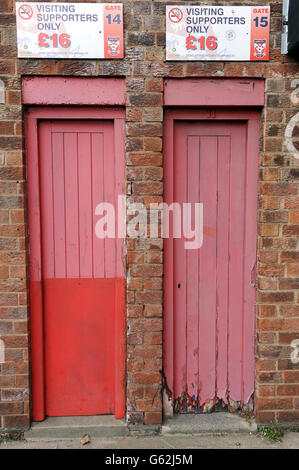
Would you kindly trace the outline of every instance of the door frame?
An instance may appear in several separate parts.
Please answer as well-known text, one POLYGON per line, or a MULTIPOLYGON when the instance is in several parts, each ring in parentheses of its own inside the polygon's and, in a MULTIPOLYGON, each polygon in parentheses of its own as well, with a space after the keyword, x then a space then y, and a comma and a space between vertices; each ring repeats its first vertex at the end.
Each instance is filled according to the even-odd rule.
MULTIPOLYGON (((252 197, 251 206, 245 209, 253 214, 254 219, 251 225, 252 235, 256 240, 256 249, 254 253, 247 248, 245 254, 250 260, 251 272, 247 281, 254 288, 255 304, 256 306, 256 276, 257 242, 258 176, 260 141, 260 123, 261 113, 257 106, 255 108, 243 107, 242 101, 248 105, 248 99, 242 100, 237 107, 217 106, 217 97, 220 101, 221 84, 218 88, 212 86, 210 91, 214 89, 215 93, 212 97, 210 93, 207 98, 203 89, 201 89, 201 95, 194 98, 195 108, 187 105, 183 108, 174 106, 178 99, 182 102, 179 80, 174 80, 176 86, 172 89, 175 93, 169 93, 165 100, 167 105, 174 105, 165 110, 164 119, 164 201, 169 204, 173 202, 174 178, 174 127, 176 121, 185 120, 198 120, 210 122, 233 120, 247 122, 247 137, 246 154, 257 156, 247 160, 247 187, 256 194, 255 201, 252 197), (196 102, 200 103, 202 95, 205 102, 209 101, 215 105, 207 107, 196 106, 196 102)), ((174 389, 174 349, 175 345, 174 338, 174 283, 173 254, 174 246, 173 239, 164 239, 164 317, 163 340, 163 360, 164 374, 163 409, 165 416, 173 416, 173 400, 172 393, 174 389)), ((251 339, 247 346, 252 352, 250 356, 249 375, 255 382, 255 334, 256 314, 254 310, 251 316, 244 317, 244 327, 251 339)), ((183 80, 182 91, 189 90, 186 83, 192 80, 183 80)), ((257 102, 260 106, 262 101, 259 93, 258 100, 252 100, 251 104, 257 102)), ((185 102, 189 104, 189 91, 185 102)), ((231 101, 234 106, 234 99, 232 94, 231 101)), ((198 86, 201 80, 197 80, 198 86)), ((222 84, 226 80, 221 80, 222 84)))
MULTIPOLYGON (((45 380, 44 367, 43 296, 41 260, 41 221, 39 167, 38 129, 38 121, 42 119, 95 120, 114 120, 114 140, 115 158, 119 163, 116 167, 116 186, 119 194, 125 195, 125 163, 124 134, 125 110, 121 108, 110 108, 86 106, 82 107, 69 106, 43 107, 28 107, 25 114, 26 158, 27 163, 28 211, 30 254, 29 258, 30 262, 29 274, 30 278, 30 320, 31 342, 31 364, 32 414, 35 421, 45 420, 45 380)), ((125 414, 125 400, 126 390, 125 375, 126 353, 126 314, 124 258, 124 239, 118 239, 118 253, 115 304, 118 308, 116 312, 115 327, 115 418, 123 418, 125 414)))

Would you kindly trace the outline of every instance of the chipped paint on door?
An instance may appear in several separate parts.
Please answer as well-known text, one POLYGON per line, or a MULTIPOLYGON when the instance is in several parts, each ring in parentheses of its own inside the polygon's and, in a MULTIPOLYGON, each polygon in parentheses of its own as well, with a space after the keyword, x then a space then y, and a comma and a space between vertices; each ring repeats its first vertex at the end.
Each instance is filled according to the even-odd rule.
MULTIPOLYGON (((254 392, 254 344, 255 288, 252 273, 255 268, 256 251, 257 145, 248 142, 248 122, 244 120, 229 120, 229 113, 224 113, 226 120, 216 121, 192 120, 191 116, 181 110, 181 120, 173 120, 173 159, 170 150, 170 141, 166 146, 165 174, 168 179, 166 186, 166 202, 201 202, 203 206, 204 230, 203 246, 198 250, 186 250, 182 238, 165 241, 165 322, 164 347, 165 379, 172 404, 177 411, 210 411, 219 400, 223 405, 247 404, 254 392)), ((258 120, 250 124, 254 137, 258 143, 258 120)), ((169 128, 166 132, 166 139, 171 136, 169 128)), ((239 116, 233 113, 233 119, 239 116)))

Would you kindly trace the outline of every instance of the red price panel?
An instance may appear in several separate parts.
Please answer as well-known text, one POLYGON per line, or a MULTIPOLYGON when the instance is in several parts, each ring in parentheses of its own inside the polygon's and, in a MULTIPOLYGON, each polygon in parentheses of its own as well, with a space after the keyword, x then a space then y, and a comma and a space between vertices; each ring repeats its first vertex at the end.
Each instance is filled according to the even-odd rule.
POLYGON ((216 50, 218 46, 218 42, 217 37, 213 36, 207 36, 209 37, 202 36, 198 38, 190 35, 186 37, 186 49, 189 50, 216 50))
POLYGON ((110 4, 104 6, 103 17, 104 15, 104 57, 112 59, 112 58, 116 58, 116 59, 124 57, 123 34, 123 16, 122 5, 116 5, 110 4))
POLYGON ((251 39, 250 60, 257 61, 265 61, 269 60, 269 43, 270 21, 270 7, 264 7, 260 8, 256 7, 253 7, 251 17, 251 39))
POLYGON ((55 33, 49 36, 48 34, 44 33, 40 33, 38 36, 38 44, 40 48, 50 48, 48 47, 56 48, 60 47, 65 48, 69 48, 71 44, 70 36, 69 35, 64 33, 60 34, 55 33))

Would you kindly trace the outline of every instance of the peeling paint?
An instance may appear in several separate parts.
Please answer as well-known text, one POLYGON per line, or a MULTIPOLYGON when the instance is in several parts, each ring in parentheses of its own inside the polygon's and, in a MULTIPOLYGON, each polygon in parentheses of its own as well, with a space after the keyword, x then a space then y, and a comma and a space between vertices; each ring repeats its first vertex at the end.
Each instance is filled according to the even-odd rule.
POLYGON ((200 394, 191 396, 188 393, 184 392, 181 396, 175 399, 173 403, 174 413, 209 413, 219 411, 226 410, 230 412, 240 412, 244 411, 249 412, 253 414, 253 395, 246 404, 240 401, 235 401, 228 397, 224 400, 216 396, 201 403, 200 394))

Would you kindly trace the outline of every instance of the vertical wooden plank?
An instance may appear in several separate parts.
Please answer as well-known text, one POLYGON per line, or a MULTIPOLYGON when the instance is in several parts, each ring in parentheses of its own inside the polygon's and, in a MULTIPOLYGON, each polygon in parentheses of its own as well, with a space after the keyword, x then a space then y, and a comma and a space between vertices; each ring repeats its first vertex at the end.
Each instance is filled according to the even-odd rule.
POLYGON ((119 207, 118 195, 125 196, 125 161, 124 148, 125 136, 124 119, 114 119, 114 136, 115 168, 115 195, 117 199, 117 207, 120 212, 120 222, 117 217, 116 224, 117 235, 116 242, 116 277, 124 277, 125 273, 124 256, 124 238, 119 237, 121 229, 121 224, 123 224, 123 236, 125 235, 126 213, 126 207, 124 199, 123 202, 123 206, 119 207))
POLYGON ((65 215, 66 223, 65 227, 66 233, 66 278, 72 278, 79 277, 79 224, 78 201, 78 167, 77 144, 77 133, 67 132, 64 135, 64 148, 65 170, 65 215))
POLYGON ((41 121, 39 125, 39 139, 40 161, 40 171, 41 193, 40 203, 41 207, 41 224, 43 252, 42 261, 42 274, 43 278, 55 278, 55 273, 54 262, 55 258, 54 249, 54 224, 53 201, 54 194, 53 187, 53 168, 52 163, 53 159, 52 154, 52 123, 45 121, 41 121))
POLYGON ((217 333, 217 344, 216 348, 217 360, 216 372, 217 382, 217 396, 226 402, 227 394, 227 358, 228 336, 228 304, 229 254, 229 197, 231 185, 230 176, 230 136, 218 136, 218 189, 217 212, 217 333))
POLYGON ((244 290, 244 316, 243 335, 244 339, 243 346, 243 394, 242 398, 244 403, 247 403, 254 391, 254 384, 255 362, 254 348, 256 308, 255 305, 256 300, 255 271, 256 260, 257 220, 258 169, 259 143, 260 125, 259 120, 249 120, 247 134, 247 163, 246 194, 245 231, 244 290))
POLYGON ((40 204, 39 165, 38 143, 39 135, 36 119, 31 118, 29 113, 26 117, 25 123, 26 129, 26 143, 28 176, 28 189, 29 225, 30 229, 29 233, 30 243, 30 293, 31 327, 31 355, 32 377, 32 415, 34 420, 41 421, 45 418, 44 375, 44 362, 43 331, 44 327, 43 320, 43 303, 41 277, 42 277, 41 266, 41 234, 40 217, 41 213, 40 204))
POLYGON ((91 187, 91 139, 90 132, 78 132, 78 169, 79 215, 79 233, 80 255, 80 277, 84 277, 89 278, 93 277, 93 243, 92 210, 91 187))
POLYGON ((30 279, 34 281, 40 281, 42 276, 41 271, 41 233, 40 220, 41 208, 40 210, 39 163, 38 134, 37 119, 31 118, 29 113, 26 120, 26 143, 28 172, 27 177, 30 182, 28 185, 28 203, 29 209, 28 214, 29 218, 30 230, 29 234, 30 240, 30 279))
POLYGON ((236 124, 232 126, 231 161, 231 182, 230 205, 230 230, 229 253, 230 257, 229 272, 229 333, 228 356, 228 386, 230 398, 235 401, 241 400, 242 394, 242 358, 243 336, 244 288, 244 235, 245 194, 244 190, 245 176, 245 161, 246 129, 244 124, 236 124))
MULTIPOLYGON (((103 144, 104 138, 103 133, 98 132, 98 133, 92 132, 92 143, 91 147, 92 155, 92 199, 93 221, 93 229, 99 217, 95 215, 95 210, 96 206, 104 201, 104 157, 105 159, 103 144)), ((97 237, 94 229, 93 230, 93 273, 95 278, 103 278, 105 270, 104 266, 105 260, 105 243, 104 238, 99 238, 97 237)))
POLYGON ((65 233, 65 199, 64 186, 65 188, 64 179, 64 156, 63 152, 64 148, 63 141, 63 132, 56 132, 52 134, 53 178, 53 201, 54 223, 54 245, 55 275, 56 278, 66 278, 66 256, 65 233))
MULTIPOLYGON (((186 372, 187 344, 186 317, 187 313, 186 308, 187 283, 186 270, 186 253, 184 247, 184 240, 182 236, 174 240, 174 340, 175 344, 174 353, 175 372, 174 381, 174 392, 175 398, 181 397, 182 393, 186 391, 186 372)), ((175 133, 174 175, 175 186, 174 187, 174 200, 182 205, 183 202, 186 202, 187 194, 187 135, 184 131, 184 124, 176 124, 175 133)))
POLYGON ((202 136, 200 139, 200 188, 201 202, 203 203, 204 219, 204 225, 210 228, 210 234, 204 237, 203 245, 200 251, 200 273, 199 296, 199 370, 200 402, 203 404, 213 398, 215 394, 215 381, 216 345, 215 341, 216 323, 216 238, 215 234, 217 222, 217 137, 211 136, 202 136))
MULTIPOLYGON (((188 395, 196 399, 198 394, 198 323, 199 318, 198 314, 199 274, 199 249, 195 250, 185 250, 187 259, 186 273, 187 275, 187 360, 187 391, 188 395)), ((186 202, 192 203, 191 214, 194 214, 194 204, 200 202, 199 192, 200 188, 199 181, 199 137, 191 135, 187 137, 187 153, 186 157, 187 167, 187 198, 186 202)), ((190 218, 194 222, 194 215, 190 218)), ((193 223, 190 227, 195 228, 193 223)))
MULTIPOLYGON (((163 285, 164 291, 164 316, 163 339, 163 355, 164 371, 168 390, 173 395, 174 387, 174 241, 170 231, 169 238, 164 238, 164 281, 163 285)), ((164 138, 164 199, 167 204, 171 204, 174 200, 174 122, 167 110, 165 113, 164 138)), ((165 397, 163 404, 164 410, 171 414, 171 410, 169 411, 168 403, 169 397, 165 397)))
MULTIPOLYGON (((104 139, 104 198, 105 202, 112 204, 115 209, 115 169, 114 148, 114 144, 113 127, 106 122, 105 124, 104 139)), ((112 278, 116 276, 116 238, 105 238, 105 277, 112 278)))
POLYGON ((126 395, 125 376, 126 370, 125 366, 126 362, 126 283, 124 279, 120 278, 116 278, 115 281, 115 418, 124 418, 125 412, 125 403, 126 395))

